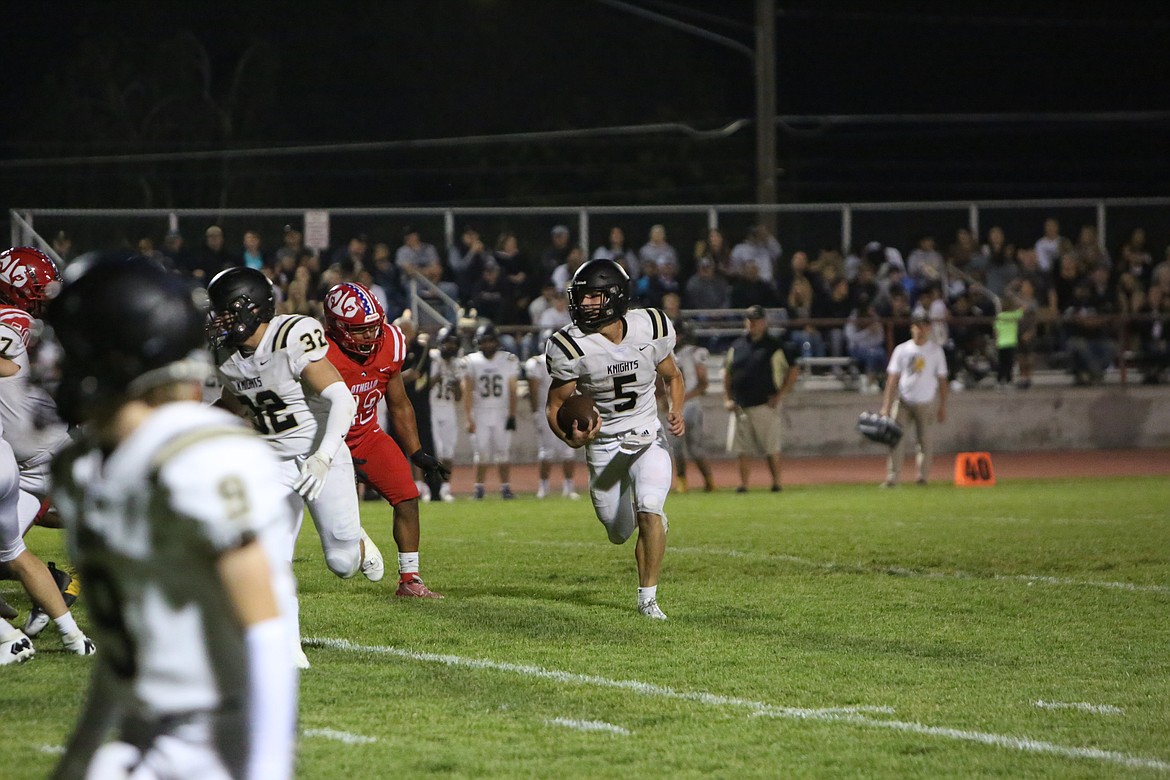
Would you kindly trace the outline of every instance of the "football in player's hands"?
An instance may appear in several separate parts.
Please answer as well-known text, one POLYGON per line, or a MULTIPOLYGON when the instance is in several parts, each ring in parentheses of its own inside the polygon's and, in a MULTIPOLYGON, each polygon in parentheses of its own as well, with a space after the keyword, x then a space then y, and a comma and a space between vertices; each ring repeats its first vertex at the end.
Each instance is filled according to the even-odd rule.
POLYGON ((564 401, 557 413, 557 424, 566 435, 572 435, 574 420, 581 431, 590 429, 599 415, 592 397, 580 394, 575 394, 564 401))

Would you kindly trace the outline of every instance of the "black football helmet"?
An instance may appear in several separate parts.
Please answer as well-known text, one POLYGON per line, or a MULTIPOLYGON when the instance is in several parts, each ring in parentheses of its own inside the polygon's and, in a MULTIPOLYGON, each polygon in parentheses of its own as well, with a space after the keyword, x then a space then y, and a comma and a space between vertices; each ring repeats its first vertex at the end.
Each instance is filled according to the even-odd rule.
POLYGON ((223 347, 237 348, 253 334, 262 323, 269 322, 275 315, 275 293, 271 281, 259 270, 243 267, 224 269, 209 281, 207 292, 210 298, 211 310, 207 331, 212 347, 216 349, 223 347))
POLYGON ((168 272, 154 261, 141 255, 99 260, 90 264, 78 275, 69 275, 59 295, 47 306, 46 319, 61 350, 60 380, 53 393, 62 419, 78 425, 158 386, 178 381, 204 381, 211 368, 205 348, 206 293, 188 280, 168 272))
POLYGON ((441 357, 445 359, 449 359, 457 356, 461 346, 461 341, 458 333, 453 326, 446 326, 439 330, 436 339, 441 357))
POLYGON ((573 323, 584 331, 594 331, 624 316, 628 310, 630 295, 629 275, 617 262, 603 258, 596 258, 585 263, 577 270, 567 288, 569 313, 573 323), (601 302, 588 305, 584 303, 585 298, 593 295, 601 295, 601 302))
POLYGON ((487 357, 492 357, 499 348, 500 342, 498 330, 493 323, 488 322, 479 326, 475 332, 474 337, 474 347, 478 350, 482 351, 487 357))

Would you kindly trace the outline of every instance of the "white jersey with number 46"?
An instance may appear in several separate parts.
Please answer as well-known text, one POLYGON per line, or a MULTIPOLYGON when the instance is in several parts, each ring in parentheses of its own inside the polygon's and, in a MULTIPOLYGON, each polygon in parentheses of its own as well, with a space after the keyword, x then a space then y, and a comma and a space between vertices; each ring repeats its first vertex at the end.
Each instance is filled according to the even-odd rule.
POLYGON ((655 393, 658 364, 672 354, 675 344, 675 330, 669 319, 659 309, 633 309, 624 316, 625 333, 620 343, 615 344, 599 333, 585 333, 575 325, 566 326, 550 335, 546 347, 546 361, 550 377, 561 382, 576 381, 578 391, 593 398, 601 415, 602 425, 599 438, 609 438, 635 434, 639 436, 654 436, 660 430, 655 393))
POLYGON ((268 324, 268 328, 255 352, 249 355, 234 350, 224 358, 222 352, 217 358, 219 379, 224 388, 244 406, 255 429, 270 442, 281 458, 288 459, 313 452, 319 444, 318 437, 328 413, 328 405, 312 393, 307 393, 300 376, 310 363, 327 358, 328 346, 321 323, 309 317, 297 315, 277 315, 268 324))

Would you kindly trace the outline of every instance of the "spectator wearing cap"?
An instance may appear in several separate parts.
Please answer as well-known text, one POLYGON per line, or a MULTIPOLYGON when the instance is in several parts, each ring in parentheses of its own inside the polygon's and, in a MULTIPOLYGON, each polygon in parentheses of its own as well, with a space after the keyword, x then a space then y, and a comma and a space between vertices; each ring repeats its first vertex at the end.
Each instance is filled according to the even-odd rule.
POLYGON ((196 254, 191 270, 191 275, 205 285, 216 274, 224 268, 241 266, 240 259, 226 250, 224 245, 225 241, 222 228, 216 224, 206 228, 203 245, 196 254))
POLYGON ((555 226, 551 232, 551 244, 541 253, 539 273, 541 277, 541 282, 551 278, 553 271, 567 261, 570 250, 570 229, 566 226, 561 224, 555 226))
POLYGON ((887 461, 887 475, 880 487, 893 487, 898 485, 910 431, 908 426, 913 423, 916 442, 917 484, 927 485, 933 452, 932 424, 945 422, 948 389, 946 357, 941 346, 931 338, 931 318, 927 311, 917 308, 911 316, 911 338, 894 347, 887 369, 887 380, 880 412, 883 416, 892 416, 906 433, 890 451, 887 461))
POLYGON ((765 458, 770 472, 772 492, 781 492, 781 399, 792 390, 799 373, 799 367, 789 364, 780 340, 768 333, 767 311, 760 305, 747 308, 745 323, 746 332, 729 347, 725 357, 723 386, 725 407, 732 415, 735 427, 733 441, 739 464, 740 483, 736 492, 747 493, 749 485, 752 455, 765 458))
POLYGON ((703 256, 698 260, 696 273, 687 280, 684 290, 683 305, 689 309, 720 309, 729 307, 731 287, 725 278, 718 274, 715 261, 710 256, 703 256))

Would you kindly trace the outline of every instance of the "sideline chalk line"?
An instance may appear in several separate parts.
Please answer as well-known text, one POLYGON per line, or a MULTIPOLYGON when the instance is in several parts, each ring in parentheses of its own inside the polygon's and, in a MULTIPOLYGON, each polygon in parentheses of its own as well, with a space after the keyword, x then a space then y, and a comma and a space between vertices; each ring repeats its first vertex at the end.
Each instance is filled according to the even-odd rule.
POLYGON ((1131 767, 1170 771, 1170 762, 1095 748, 1062 745, 1032 738, 933 726, 915 722, 880 719, 838 708, 813 709, 777 706, 762 702, 699 691, 684 691, 636 680, 617 680, 594 675, 586 675, 535 666, 441 654, 419 652, 390 646, 368 646, 333 638, 307 638, 302 641, 307 645, 350 652, 376 654, 461 668, 500 671, 559 682, 625 690, 647 696, 696 702, 707 705, 745 708, 755 715, 789 719, 844 723, 870 728, 884 729, 1001 747, 1026 752, 1050 754, 1068 758, 1089 759, 1131 767))

